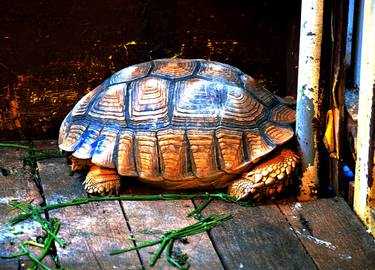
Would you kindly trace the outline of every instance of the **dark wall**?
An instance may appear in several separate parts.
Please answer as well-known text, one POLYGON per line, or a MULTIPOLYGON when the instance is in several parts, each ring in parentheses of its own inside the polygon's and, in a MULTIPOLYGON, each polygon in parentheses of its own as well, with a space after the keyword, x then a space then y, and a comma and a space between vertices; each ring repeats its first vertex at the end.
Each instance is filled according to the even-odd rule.
POLYGON ((272 91, 282 96, 295 94, 297 64, 300 9, 300 0, 279 1, 275 0, 259 1, 170 0, 156 1, 115 0, 109 1, 89 0, 66 0, 62 1, 42 0, 38 1, 22 0, 1 0, 0 5, 0 140, 9 139, 55 138, 61 121, 78 99, 117 70, 129 65, 153 59, 170 57, 191 58, 203 58, 224 62, 235 66, 263 82, 272 91))

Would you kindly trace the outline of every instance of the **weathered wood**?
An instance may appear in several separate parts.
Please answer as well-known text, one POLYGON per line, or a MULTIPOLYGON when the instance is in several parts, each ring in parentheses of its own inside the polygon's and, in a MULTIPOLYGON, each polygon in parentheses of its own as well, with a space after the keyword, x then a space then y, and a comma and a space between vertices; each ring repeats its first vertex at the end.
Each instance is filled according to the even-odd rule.
MULTIPOLYGON (((0 255, 8 255, 19 252, 17 245, 26 240, 31 240, 35 241, 36 236, 43 235, 42 231, 36 222, 25 221, 14 226, 14 230, 6 223, 15 213, 7 213, 8 206, 7 201, 15 199, 21 201, 33 201, 33 203, 37 205, 41 203, 42 201, 39 191, 33 180, 33 177, 27 168, 24 167, 22 159, 24 152, 13 148, 0 148, 0 255)), ((0 259, 0 269, 23 269, 30 265, 30 262, 24 259, 0 259)))
POLYGON ((332 46, 331 64, 330 85, 330 103, 329 108, 332 112, 334 126, 332 127, 334 136, 333 151, 330 151, 330 183, 333 187, 336 194, 340 194, 347 193, 346 186, 341 180, 343 178, 342 174, 343 166, 342 162, 341 162, 344 150, 347 146, 343 144, 344 133, 342 132, 344 123, 345 89, 345 82, 346 70, 345 65, 347 28, 349 1, 347 0, 332 1, 331 13, 332 12, 331 18, 332 30, 331 34, 333 39, 332 46))
POLYGON ((299 199, 303 201, 312 199, 317 197, 317 190, 319 182, 318 176, 319 156, 317 143, 318 141, 318 130, 314 128, 314 124, 320 117, 319 103, 321 98, 319 85, 321 48, 323 24, 323 10, 324 0, 312 0, 314 1, 303 0, 301 8, 301 20, 299 52, 298 75, 297 98, 296 125, 296 136, 301 149, 302 158, 302 171, 303 175, 301 179, 300 191, 299 199))
MULTIPOLYGON (((62 266, 71 269, 138 269, 142 268, 141 263, 136 252, 134 251, 122 256, 110 256, 108 252, 120 246, 125 248, 134 246, 132 242, 126 239, 130 237, 127 224, 122 212, 119 202, 101 202, 55 210, 49 212, 50 216, 57 218, 62 222, 61 229, 59 234, 62 239, 70 244, 64 249, 57 246, 58 255, 62 266)), ((80 181, 74 177, 68 175, 68 167, 65 161, 61 159, 50 159, 38 163, 40 175, 47 204, 56 203, 63 200, 67 200, 79 197, 86 196, 80 181)))
POLYGON ((262 205, 255 207, 243 207, 228 203, 215 201, 207 207, 206 212, 222 212, 233 215, 233 220, 228 221, 219 227, 212 229, 210 236, 226 269, 317 269, 310 257, 306 252, 283 215, 275 204, 262 205))
POLYGON ((358 35, 357 54, 360 55, 360 60, 357 58, 356 69, 359 69, 359 93, 358 116, 358 133, 361 136, 357 136, 357 156, 355 174, 354 207, 355 211, 361 219, 367 226, 375 237, 375 218, 374 214, 375 208, 375 185, 373 171, 375 151, 375 144, 374 140, 375 128, 375 26, 374 22, 375 12, 375 2, 370 0, 364 0, 360 8, 360 24, 363 26, 358 35))
MULTIPOLYGON (((129 221, 132 233, 136 238, 140 239, 153 240, 161 236, 164 232, 181 228, 197 222, 193 217, 187 218, 185 214, 195 209, 190 199, 181 201, 162 201, 122 202, 126 215, 129 221), (161 232, 156 235, 145 234, 143 231, 152 230, 161 232)), ((176 243, 174 250, 180 253, 184 253, 188 254, 191 267, 190 269, 223 269, 221 262, 207 234, 202 232, 202 234, 194 235, 188 237, 188 243, 176 243)), ((139 251, 143 262, 146 269, 150 269, 149 263, 158 247, 159 246, 153 246, 139 251)), ((176 269, 162 256, 153 269, 176 269)), ((137 245, 143 244, 140 241, 137 245)))
POLYGON ((356 142, 357 138, 358 116, 358 105, 359 93, 357 90, 353 89, 346 89, 345 94, 345 106, 347 114, 347 119, 346 128, 347 134, 346 134, 353 160, 356 160, 356 149, 357 145, 356 142))
POLYGON ((312 202, 288 204, 279 204, 280 208, 287 218, 293 229, 318 268, 322 270, 327 269, 373 269, 375 262, 375 247, 374 240, 371 236, 367 234, 364 227, 357 218, 343 199, 339 198, 322 199, 312 202))

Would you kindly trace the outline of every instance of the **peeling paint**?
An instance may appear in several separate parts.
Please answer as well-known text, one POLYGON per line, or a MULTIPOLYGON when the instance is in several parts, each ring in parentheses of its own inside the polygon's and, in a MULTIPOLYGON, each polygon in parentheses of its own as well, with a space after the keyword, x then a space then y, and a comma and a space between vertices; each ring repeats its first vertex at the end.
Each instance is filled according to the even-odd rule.
POLYGON ((327 240, 320 239, 309 234, 306 234, 306 230, 302 230, 304 231, 302 232, 298 230, 295 230, 295 233, 301 237, 305 238, 310 241, 311 241, 318 246, 321 246, 326 248, 336 253, 339 258, 345 260, 351 260, 352 258, 352 256, 351 255, 339 253, 339 249, 331 242, 327 240))
POLYGON ((294 211, 302 209, 302 204, 300 202, 296 202, 294 206, 292 207, 292 211, 294 211))
POLYGON ((332 250, 336 250, 337 249, 336 246, 331 243, 331 242, 317 238, 310 235, 307 235, 306 237, 307 239, 312 241, 316 244, 318 245, 322 245, 332 250))
POLYGON ((375 25, 374 21, 375 15, 375 2, 370 0, 364 0, 361 9, 362 30, 359 36, 358 52, 361 56, 360 61, 357 66, 360 68, 359 95, 358 122, 357 134, 361 134, 357 138, 357 156, 355 174, 354 203, 354 209, 363 222, 367 225, 373 235, 375 236, 375 218, 372 213, 373 209, 370 202, 374 195, 375 191, 374 180, 375 176, 371 174, 375 165, 373 161, 375 156, 374 152, 373 128, 375 121, 374 111, 375 111, 374 93, 375 85, 375 25))
POLYGON ((309 200, 317 197, 318 173, 317 132, 314 128, 314 119, 320 119, 319 106, 319 90, 320 68, 320 62, 323 22, 323 0, 315 0, 311 1, 303 0, 301 10, 301 22, 302 26, 300 30, 299 61, 297 96, 296 136, 300 146, 302 157, 302 167, 303 175, 301 179, 300 192, 299 200, 309 200))
MULTIPOLYGON (((11 225, 7 223, 0 226, 0 243, 8 243, 13 240, 11 239, 16 239, 24 235, 34 235, 36 236, 39 232, 38 227, 39 229, 39 225, 37 222, 33 221, 25 221, 19 224, 11 225)), ((3 255, 5 254, 0 254, 3 255)))
MULTIPOLYGON (((313 197, 317 197, 317 186, 316 179, 318 179, 318 174, 317 176, 318 169, 314 166, 309 166, 304 172, 302 177, 301 180, 300 193, 298 197, 298 200, 303 201, 307 201, 311 199, 313 197)), ((317 155, 316 158, 318 158, 317 155)))
POLYGON ((308 98, 312 100, 314 99, 314 92, 312 88, 308 88, 310 89, 305 89, 303 93, 303 95, 304 95, 308 98))

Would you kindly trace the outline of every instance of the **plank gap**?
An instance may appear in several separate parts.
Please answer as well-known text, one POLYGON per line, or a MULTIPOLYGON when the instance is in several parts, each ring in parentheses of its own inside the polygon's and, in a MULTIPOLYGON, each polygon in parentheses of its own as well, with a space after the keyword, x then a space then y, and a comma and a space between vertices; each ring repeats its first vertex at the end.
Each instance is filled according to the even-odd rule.
POLYGON ((310 257, 313 264, 315 265, 316 269, 320 269, 319 268, 313 257, 312 257, 308 251, 307 247, 305 246, 303 242, 300 238, 292 224, 289 221, 287 217, 280 207, 278 203, 274 202, 273 202, 277 207, 287 223, 288 223, 293 232, 295 236, 298 240, 303 248, 306 254, 306 255, 310 257))
MULTIPOLYGON (((127 227, 130 235, 133 239, 135 237, 131 227, 130 222, 127 216, 124 208, 121 202, 122 201, 118 201, 119 204, 123 215, 125 220, 126 220, 127 227)), ((146 268, 145 267, 144 263, 139 250, 137 248, 136 252, 140 262, 142 269, 146 268)), ((134 240, 132 240, 134 248, 135 247, 137 247, 136 241, 134 240)))
POLYGON ((375 262, 375 250, 374 239, 366 233, 363 225, 350 209, 346 202, 340 197, 326 198, 308 202, 284 203, 280 201, 278 206, 288 220, 297 236, 319 269, 335 269, 338 267, 341 269, 373 269, 375 262), (304 218, 301 223, 301 216, 304 218))
MULTIPOLYGON (((19 201, 31 201, 36 206, 41 205, 43 200, 37 187, 30 169, 23 164, 23 156, 26 154, 24 150, 12 148, 0 148, 0 166, 4 173, 0 174, 0 254, 4 256, 19 252, 18 244, 26 240, 34 240, 38 235, 42 235, 43 232, 38 223, 32 220, 26 220, 11 227, 7 222, 11 217, 15 215, 15 212, 10 213, 6 210, 10 209, 7 201, 15 199, 19 201)), ((25 257, 21 258, 7 259, 0 259, 0 269, 5 269, 9 270, 18 269, 25 269, 31 265, 32 261, 25 257)), ((7 142, 10 143, 18 143, 22 144, 24 142, 7 142)), ((29 248, 34 251, 38 249, 29 248)))
MULTIPOLYGON (((71 269, 128 269, 137 270, 142 268, 139 258, 136 252, 130 252, 126 254, 114 256, 110 256, 109 252, 114 249, 133 247, 133 244, 127 240, 130 235, 121 207, 118 201, 109 201, 111 202, 90 203, 82 205, 63 208, 49 211, 50 217, 57 217, 61 222, 61 229, 59 234, 62 239, 69 241, 69 245, 64 249, 57 246, 57 250, 60 260, 61 266, 71 269)), ((69 200, 80 197, 87 197, 87 193, 83 189, 81 179, 75 175, 75 177, 70 176, 67 163, 64 159, 49 159, 38 162, 38 167, 47 204, 50 204, 69 200)), ((57 143, 41 142, 38 148, 42 147, 57 150, 57 143)))
MULTIPOLYGON (((224 270, 228 270, 229 269, 225 262, 220 255, 218 248, 215 242, 211 233, 211 230, 210 230, 206 232, 211 243, 213 248, 218 255, 218 257, 222 265, 224 270)), ((192 200, 192 204, 193 204, 195 209, 197 209, 197 206, 201 203, 200 201, 198 205, 197 204, 195 200, 192 200)))
MULTIPOLYGON (((186 212, 189 212, 195 208, 190 200, 172 200, 170 201, 123 201, 121 202, 128 217, 135 238, 150 240, 154 240, 159 237, 164 233, 168 231, 178 229, 192 224, 196 221, 192 218, 186 217, 186 212)), ((181 254, 188 254, 191 266, 190 269, 208 269, 217 270, 224 269, 218 255, 214 249, 206 232, 193 235, 187 237, 188 241, 187 243, 176 241, 174 247, 174 251, 181 254)), ((159 246, 155 245, 140 250, 140 254, 143 259, 145 269, 177 269, 167 262, 166 258, 162 255, 154 267, 149 266, 150 260, 159 246)))
POLYGON ((289 224, 284 219, 277 207, 271 204, 266 202, 253 207, 245 207, 230 203, 215 200, 204 209, 204 213, 213 212, 222 212, 233 215, 232 219, 214 228, 210 231, 211 241, 215 247, 226 269, 257 269, 261 270, 270 269, 317 269, 312 261, 293 232, 291 232, 289 224))

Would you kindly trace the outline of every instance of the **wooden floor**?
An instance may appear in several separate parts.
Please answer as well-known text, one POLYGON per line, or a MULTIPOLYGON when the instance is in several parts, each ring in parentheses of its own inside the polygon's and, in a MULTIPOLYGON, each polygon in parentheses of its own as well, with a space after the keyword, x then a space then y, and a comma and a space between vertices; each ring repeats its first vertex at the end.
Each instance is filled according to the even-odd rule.
MULTIPOLYGON (((304 203, 300 203, 290 199, 275 202, 269 201, 255 207, 242 207, 235 204, 213 201, 204 212, 217 212, 234 215, 232 219, 206 233, 188 237, 187 243, 179 243, 174 250, 188 254, 192 269, 375 269, 375 242, 342 198, 330 198, 304 203)), ((186 213, 195 208, 199 201, 183 200, 179 201, 121 201, 93 203, 50 211, 48 216, 57 218, 63 223, 59 235, 70 244, 64 250, 57 245, 57 253, 62 266, 67 269, 175 269, 162 257, 155 267, 150 267, 149 262, 157 246, 114 256, 109 256, 109 250, 130 247, 137 243, 127 239, 131 236, 143 239, 154 239, 157 235, 144 234, 151 229, 160 233, 179 228, 195 222, 193 218, 186 217, 186 213)), ((42 231, 35 223, 28 221, 18 224, 13 231, 4 222, 12 216, 6 213, 7 201, 11 199, 30 200, 37 204, 45 202, 49 204, 86 196, 79 180, 69 174, 68 166, 64 159, 49 159, 38 163, 41 182, 41 187, 37 187, 30 173, 22 165, 23 150, 0 148, 0 254, 5 255, 17 251, 17 243, 27 239, 33 239, 42 231)), ((0 269, 25 269, 31 262, 17 259, 8 260, 0 259, 0 269)), ((57 149, 55 141, 36 141, 36 146, 45 149, 57 149)), ((51 260, 46 260, 49 267, 56 268, 51 260)))

